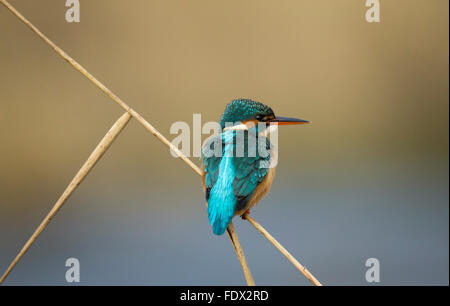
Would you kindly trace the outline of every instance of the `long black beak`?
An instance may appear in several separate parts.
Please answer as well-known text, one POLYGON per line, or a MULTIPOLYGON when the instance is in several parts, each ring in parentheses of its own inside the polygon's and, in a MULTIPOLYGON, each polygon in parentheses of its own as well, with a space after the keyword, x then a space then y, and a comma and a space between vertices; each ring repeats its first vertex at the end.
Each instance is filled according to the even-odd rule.
POLYGON ((309 121, 295 118, 285 117, 276 116, 276 117, 268 122, 273 123, 275 123, 279 125, 285 125, 302 124, 306 124, 311 122, 309 121))

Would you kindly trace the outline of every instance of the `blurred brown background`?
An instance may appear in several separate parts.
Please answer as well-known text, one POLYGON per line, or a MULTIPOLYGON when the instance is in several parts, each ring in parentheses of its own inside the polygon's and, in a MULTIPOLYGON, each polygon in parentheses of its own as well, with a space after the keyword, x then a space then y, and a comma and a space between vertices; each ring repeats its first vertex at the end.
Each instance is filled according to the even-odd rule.
MULTIPOLYGON (((251 213, 326 285, 365 285, 366 258, 375 257, 381 262, 381 285, 448 284, 448 193, 449 2, 445 0, 411 0, 381 1, 381 23, 366 23, 364 1, 279 1, 253 0, 213 1, 201 0, 181 1, 113 0, 81 1, 81 23, 66 23, 64 1, 48 0, 35 1, 15 0, 9 1, 39 29, 172 140, 168 130, 174 121, 192 122, 192 113, 201 113, 204 122, 218 119, 226 103, 237 97, 253 98, 269 105, 279 114, 313 120, 313 125, 281 128, 279 137, 280 155, 277 174, 272 193, 251 213)), ((75 257, 81 261, 81 284, 244 285, 241 269, 226 236, 214 237, 208 224, 199 178, 137 123, 133 120, 6 280, 8 285, 65 284, 66 258, 75 257)), ((4 7, 0 6, 0 268, 2 273, 54 203, 99 140, 123 111, 51 50, 4 7)), ((257 285, 301 285, 309 283, 282 256, 249 225, 236 218, 236 226, 257 285)))

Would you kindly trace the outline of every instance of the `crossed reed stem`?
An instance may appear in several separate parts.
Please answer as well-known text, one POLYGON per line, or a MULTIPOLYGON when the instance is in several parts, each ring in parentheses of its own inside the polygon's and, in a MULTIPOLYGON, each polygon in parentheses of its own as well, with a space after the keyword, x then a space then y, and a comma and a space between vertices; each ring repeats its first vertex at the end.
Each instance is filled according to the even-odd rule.
MULTIPOLYGON (((48 214, 43 220, 8 267, 0 279, 0 284, 2 284, 6 278, 34 242, 70 196, 75 190, 125 127, 131 118, 135 119, 141 124, 160 141, 167 146, 193 170, 201 176, 203 172, 197 166, 155 128, 138 113, 129 106, 78 63, 48 38, 19 12, 5 0, 0 0, 1 3, 36 34, 59 55, 126 111, 113 125, 100 142, 74 177, 48 214)), ((250 216, 246 214, 242 218, 248 221, 292 263, 307 279, 317 286, 321 286, 320 282, 302 265, 262 226, 250 216)), ((231 221, 226 231, 235 251, 242 268, 248 286, 254 286, 255 284, 237 235, 232 222, 231 221)))

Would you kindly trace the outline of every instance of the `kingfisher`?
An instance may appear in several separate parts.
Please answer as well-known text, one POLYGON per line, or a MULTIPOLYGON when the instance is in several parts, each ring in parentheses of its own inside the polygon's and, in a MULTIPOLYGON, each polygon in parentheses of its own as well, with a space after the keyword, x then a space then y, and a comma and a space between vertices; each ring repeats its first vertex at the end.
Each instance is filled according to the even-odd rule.
POLYGON ((269 133, 281 125, 306 124, 310 121, 294 118, 276 116, 269 106, 250 99, 236 99, 228 103, 220 119, 220 132, 208 140, 202 148, 202 184, 208 208, 208 214, 209 222, 215 235, 222 235, 225 231, 234 216, 238 215, 242 217, 264 197, 270 190, 274 177, 277 158, 276 150, 269 138, 269 133))

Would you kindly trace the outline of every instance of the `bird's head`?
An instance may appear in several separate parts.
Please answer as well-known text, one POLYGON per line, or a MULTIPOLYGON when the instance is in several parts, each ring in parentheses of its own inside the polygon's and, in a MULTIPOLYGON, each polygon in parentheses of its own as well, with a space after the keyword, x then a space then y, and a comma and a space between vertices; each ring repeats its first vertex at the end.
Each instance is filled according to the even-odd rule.
POLYGON ((293 124, 302 124, 309 123, 309 121, 295 118, 276 116, 270 107, 259 102, 248 99, 236 99, 229 103, 221 117, 220 124, 222 129, 226 128, 226 123, 233 125, 241 124, 250 125, 256 125, 259 123, 284 125, 293 124))

